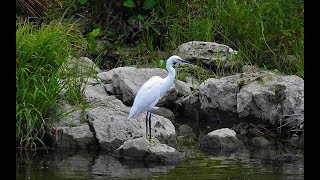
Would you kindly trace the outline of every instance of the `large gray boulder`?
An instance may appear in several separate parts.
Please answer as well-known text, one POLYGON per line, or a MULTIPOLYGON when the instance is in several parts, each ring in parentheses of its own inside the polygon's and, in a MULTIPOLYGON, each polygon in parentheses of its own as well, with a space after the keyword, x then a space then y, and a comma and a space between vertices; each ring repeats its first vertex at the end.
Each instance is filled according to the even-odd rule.
POLYGON ((236 124, 240 122, 239 118, 237 114, 237 95, 238 91, 237 78, 236 76, 225 77, 220 79, 214 78, 210 78, 205 81, 201 83, 199 91, 200 111, 200 116, 199 125, 200 129, 206 133, 218 128, 228 127, 233 124, 236 124))
POLYGON ((297 76, 293 75, 289 76, 285 76, 274 74, 270 75, 266 74, 261 76, 258 80, 252 82, 244 86, 237 95, 237 111, 240 117, 252 116, 259 119, 265 121, 265 124, 268 123, 290 127, 296 127, 304 121, 304 80, 297 76))
POLYGON ((222 64, 223 62, 226 67, 230 65, 229 61, 237 54, 237 51, 236 51, 229 47, 223 44, 219 44, 214 42, 192 41, 180 45, 176 51, 176 55, 177 55, 186 60, 194 61, 199 60, 201 60, 204 64, 209 65, 215 65, 216 67, 218 59, 222 64))
POLYGON ((243 145, 241 141, 237 138, 236 133, 235 131, 228 128, 223 128, 211 132, 206 135, 200 139, 199 144, 200 145, 200 149, 206 152, 216 151, 218 150, 229 151, 233 151, 239 148, 243 145))
POLYGON ((72 127, 54 127, 51 132, 52 134, 52 146, 60 148, 86 148, 88 149, 93 148, 97 148, 98 146, 94 137, 94 135, 87 124, 83 124, 83 125, 72 127))
MULTIPOLYGON (((139 88, 148 80, 153 76, 159 76, 163 78, 165 78, 166 77, 168 73, 163 69, 155 68, 150 69, 148 68, 144 68, 138 69, 134 67, 120 67, 112 70, 113 75, 111 80, 115 94, 119 95, 119 97, 123 102, 124 104, 128 105, 132 105, 135 97, 138 92, 139 88)), ((157 105, 158 106, 164 106, 169 105, 177 98, 178 92, 173 82, 171 87, 159 101, 157 105)))
POLYGON ((247 72, 225 77, 219 79, 215 78, 211 78, 205 81, 200 85, 199 96, 201 107, 201 119, 200 126, 206 126, 211 124, 217 126, 215 128, 227 125, 233 125, 239 123, 240 119, 251 121, 253 120, 261 124, 270 125, 279 125, 289 127, 296 127, 304 121, 304 80, 294 75, 290 76, 287 76, 265 71, 252 72, 247 72))
POLYGON ((236 113, 237 111, 237 99, 238 87, 235 79, 229 77, 225 77, 220 79, 214 78, 210 78, 204 82, 200 85, 199 94, 200 101, 202 110, 213 109, 218 109, 222 111, 226 111, 236 113))
POLYGON ((96 175, 104 175, 100 177, 104 179, 126 179, 130 176, 130 179, 146 179, 152 175, 152 173, 167 173, 169 170, 175 168, 172 166, 161 166, 161 168, 158 167, 160 166, 152 166, 153 162, 135 161, 137 160, 129 161, 130 160, 122 161, 115 157, 108 154, 104 154, 100 153, 97 157, 97 158, 89 162, 94 163, 89 166, 88 167, 86 172, 90 172, 90 174, 95 174, 97 178, 98 176, 96 175))
POLYGON ((117 155, 126 159, 143 160, 159 163, 163 163, 168 164, 176 163, 182 161, 184 158, 183 154, 182 154, 174 148, 169 146, 165 144, 155 143, 151 143, 145 138, 143 137, 135 139, 125 141, 116 151, 117 155))
POLYGON ((57 109, 55 113, 57 115, 50 118, 46 123, 47 132, 45 136, 47 143, 54 147, 61 148, 97 148, 98 146, 95 140, 93 132, 90 129, 87 123, 86 123, 81 109, 74 107, 65 102, 60 102, 60 109, 57 109))
POLYGON ((96 104, 94 105, 101 104, 106 104, 104 103, 108 101, 106 100, 115 99, 117 98, 114 96, 109 96, 109 95, 106 90, 107 84, 100 83, 102 84, 92 85, 86 85, 84 88, 84 96, 86 101, 92 104, 96 104))
MULTIPOLYGON (((113 96, 108 96, 104 101, 104 105, 100 104, 87 109, 85 113, 88 120, 91 128, 95 134, 95 136, 99 143, 100 147, 108 151, 112 151, 116 149, 126 140, 141 137, 145 137, 146 131, 145 114, 141 115, 135 119, 128 119, 129 107, 125 106, 121 101, 113 96)), ((175 135, 175 129, 171 121, 161 116, 153 114, 151 124, 152 134, 153 136, 165 141, 169 139, 171 140, 175 135)))

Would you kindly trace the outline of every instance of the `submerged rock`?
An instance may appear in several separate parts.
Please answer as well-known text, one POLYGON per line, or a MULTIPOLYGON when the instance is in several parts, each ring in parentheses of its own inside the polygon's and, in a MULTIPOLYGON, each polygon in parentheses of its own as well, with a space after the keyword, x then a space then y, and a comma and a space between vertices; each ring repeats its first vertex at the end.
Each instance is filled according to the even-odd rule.
POLYGON ((160 143, 151 144, 146 138, 142 137, 141 138, 137 138, 132 140, 128 140, 123 143, 116 151, 116 153, 118 156, 126 159, 143 160, 159 163, 170 164, 179 162, 183 160, 184 160, 184 156, 178 151, 176 149, 165 144, 158 144, 160 143))
POLYGON ((194 133, 192 128, 187 125, 181 125, 178 129, 178 135, 181 136, 185 136, 190 137, 194 139, 196 139, 196 137, 195 133, 194 133))
POLYGON ((233 151, 237 149, 243 145, 241 141, 236 137, 236 133, 235 131, 228 128, 223 128, 211 132, 206 135, 200 139, 199 143, 200 147, 201 150, 207 152, 218 150, 229 151, 233 151))
POLYGON ((272 161, 277 162, 291 162, 299 160, 303 158, 303 155, 299 154, 282 154, 280 155, 274 156, 270 159, 272 159, 272 161))
POLYGON ((181 125, 178 129, 178 137, 177 135, 178 144, 184 146, 190 146, 195 144, 197 138, 194 132, 193 133, 193 129, 187 125, 181 125))
POLYGON ((266 138, 262 137, 255 137, 250 140, 251 144, 252 145, 258 147, 265 147, 270 145, 270 143, 266 138))

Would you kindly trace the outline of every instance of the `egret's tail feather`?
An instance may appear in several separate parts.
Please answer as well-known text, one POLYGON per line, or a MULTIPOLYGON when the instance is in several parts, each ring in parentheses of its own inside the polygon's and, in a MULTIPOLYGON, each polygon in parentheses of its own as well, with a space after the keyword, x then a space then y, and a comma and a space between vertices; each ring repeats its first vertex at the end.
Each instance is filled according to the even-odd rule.
POLYGON ((129 114, 128 119, 135 118, 139 116, 139 115, 145 111, 144 109, 140 110, 136 112, 132 111, 132 109, 131 109, 129 114))

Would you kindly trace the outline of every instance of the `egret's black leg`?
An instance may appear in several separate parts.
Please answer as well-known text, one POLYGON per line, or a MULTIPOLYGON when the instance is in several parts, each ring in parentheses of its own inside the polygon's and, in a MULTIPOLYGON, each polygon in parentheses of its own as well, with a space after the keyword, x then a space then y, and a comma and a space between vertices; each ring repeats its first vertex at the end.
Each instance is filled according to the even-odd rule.
POLYGON ((148 132, 148 114, 149 112, 147 110, 146 119, 146 139, 148 136, 147 137, 148 132))
POLYGON ((151 112, 149 112, 149 127, 150 139, 151 141, 151 112))

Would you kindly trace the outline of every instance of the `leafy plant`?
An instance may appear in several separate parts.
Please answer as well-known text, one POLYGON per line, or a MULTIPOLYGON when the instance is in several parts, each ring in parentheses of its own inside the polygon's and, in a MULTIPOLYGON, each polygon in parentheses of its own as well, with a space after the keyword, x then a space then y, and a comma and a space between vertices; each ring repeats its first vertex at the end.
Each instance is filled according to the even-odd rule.
MULTIPOLYGON (((141 7, 145 10, 148 10, 153 8, 156 4, 156 1, 154 0, 144 0, 143 2, 143 6, 141 7)), ((138 1, 130 0, 126 0, 123 2, 123 6, 130 8, 134 8, 138 6, 136 5, 140 3, 140 1, 138 1)))
POLYGON ((92 54, 95 54, 96 50, 97 42, 97 38, 101 32, 101 29, 99 28, 97 28, 93 30, 88 34, 88 43, 89 45, 88 52, 92 54))
POLYGON ((78 0, 81 5, 82 5, 86 4, 88 0, 78 0))

